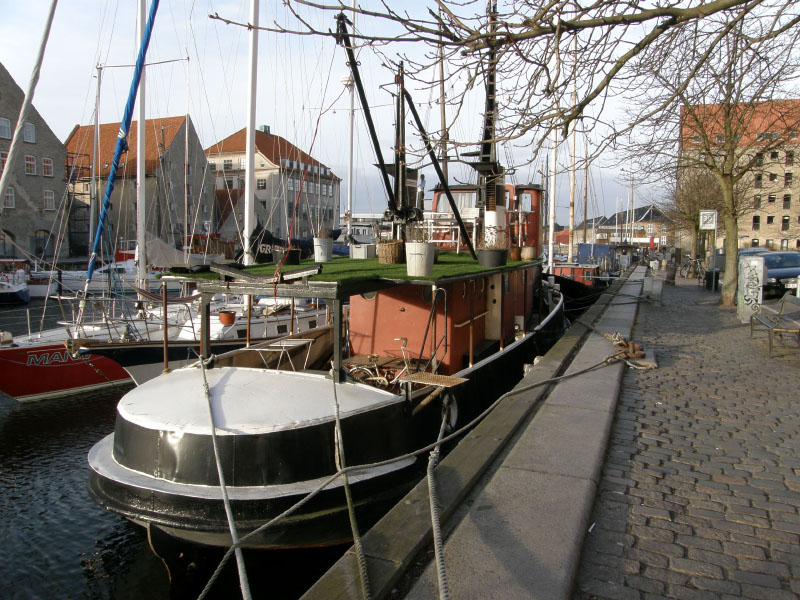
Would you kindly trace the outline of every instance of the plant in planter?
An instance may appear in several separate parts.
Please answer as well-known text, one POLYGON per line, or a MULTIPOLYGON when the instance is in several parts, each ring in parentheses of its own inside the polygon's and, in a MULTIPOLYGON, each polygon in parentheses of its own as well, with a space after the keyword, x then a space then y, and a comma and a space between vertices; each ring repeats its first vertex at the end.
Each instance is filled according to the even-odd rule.
POLYGON ((377 252, 379 264, 399 264, 403 262, 405 258, 404 249, 404 244, 403 240, 397 239, 382 239, 378 236, 377 252))
POLYGON ((326 227, 321 227, 313 239, 315 262, 327 262, 331 260, 332 256, 332 250, 333 240, 330 236, 330 230, 326 227))
POLYGON ((407 272, 408 276, 428 277, 432 276, 435 253, 435 245, 429 241, 428 231, 423 224, 417 223, 411 223, 406 228, 406 258, 407 272))
POLYGON ((502 266, 506 264, 508 257, 508 249, 505 243, 505 228, 494 226, 487 226, 484 231, 484 236, 482 241, 476 250, 479 264, 485 267, 493 267, 502 266))

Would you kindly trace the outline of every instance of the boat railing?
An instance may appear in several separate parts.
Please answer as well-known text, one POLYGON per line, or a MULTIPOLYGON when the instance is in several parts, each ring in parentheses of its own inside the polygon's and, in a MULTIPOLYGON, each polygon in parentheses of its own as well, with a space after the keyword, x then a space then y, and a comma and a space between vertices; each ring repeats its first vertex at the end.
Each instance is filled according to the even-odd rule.
MULTIPOLYGON (((433 243, 447 247, 454 247, 456 252, 460 252, 462 244, 462 234, 457 220, 452 212, 441 212, 425 211, 425 224, 429 240, 433 243)), ((477 239, 477 233, 482 222, 479 209, 464 208, 461 213, 465 228, 475 246, 477 239)))
POLYGON ((280 370, 281 361, 283 357, 287 358, 293 371, 298 371, 292 359, 291 350, 306 346, 306 352, 303 367, 304 371, 307 367, 311 349, 314 339, 284 339, 253 347, 249 347, 242 350, 246 351, 258 353, 265 367, 270 368, 263 353, 278 353, 277 363, 275 369, 280 370))

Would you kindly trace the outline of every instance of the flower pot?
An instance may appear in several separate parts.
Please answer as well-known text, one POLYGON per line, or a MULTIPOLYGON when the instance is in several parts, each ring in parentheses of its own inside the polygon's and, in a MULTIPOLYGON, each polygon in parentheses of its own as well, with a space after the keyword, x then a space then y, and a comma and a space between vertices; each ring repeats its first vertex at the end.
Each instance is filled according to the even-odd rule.
POLYGON ((274 264, 293 265, 299 265, 300 261, 300 248, 293 248, 288 250, 284 248, 277 248, 273 247, 273 260, 274 264), (286 259, 284 261, 284 255, 286 255, 286 259))
POLYGON ((404 244, 402 240, 393 240, 379 243, 377 249, 379 264, 399 264, 403 262, 404 254, 404 244))
POLYGON ((481 267, 498 267, 506 264, 508 256, 508 249, 484 249, 477 249, 478 262, 481 267))
POLYGON ((235 311, 229 310, 220 310, 218 315, 220 322, 223 326, 228 326, 233 325, 236 319, 236 315, 235 311))
POLYGON ((331 260, 332 256, 332 249, 333 239, 329 237, 327 238, 320 238, 316 237, 313 239, 314 251, 314 258, 315 262, 327 262, 331 260))
POLYGON ((406 242, 405 246, 407 273, 409 276, 422 277, 431 277, 433 270, 433 265, 435 250, 434 244, 423 242, 406 242))
POLYGON ((524 246, 521 250, 521 260, 526 261, 535 261, 537 257, 536 258, 536 254, 535 247, 531 246, 524 246))
POLYGON ((520 261, 521 259, 521 248, 516 246, 513 246, 509 251, 509 260, 514 261, 520 261))

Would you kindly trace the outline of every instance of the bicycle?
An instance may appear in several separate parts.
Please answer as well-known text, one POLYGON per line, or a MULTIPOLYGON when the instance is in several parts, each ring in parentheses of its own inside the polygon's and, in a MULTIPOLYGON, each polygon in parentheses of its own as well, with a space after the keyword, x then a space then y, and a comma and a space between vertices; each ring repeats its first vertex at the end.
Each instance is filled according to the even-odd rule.
POLYGON ((364 383, 371 384, 384 389, 394 386, 403 375, 410 372, 410 366, 409 359, 405 351, 408 339, 404 337, 394 338, 394 341, 401 341, 401 352, 404 365, 398 372, 391 369, 382 369, 378 365, 379 354, 368 354, 369 363, 366 365, 360 365, 352 367, 348 370, 348 374, 355 380, 364 383))
POLYGON ((698 279, 702 280, 705 276, 705 268, 700 258, 689 258, 681 268, 679 272, 680 276, 685 278, 694 276, 698 279))

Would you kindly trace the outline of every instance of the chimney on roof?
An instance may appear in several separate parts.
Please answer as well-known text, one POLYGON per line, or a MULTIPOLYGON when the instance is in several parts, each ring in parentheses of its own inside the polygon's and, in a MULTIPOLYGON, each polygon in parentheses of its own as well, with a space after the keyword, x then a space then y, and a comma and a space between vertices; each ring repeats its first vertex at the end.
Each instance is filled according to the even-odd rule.
POLYGON ((268 125, 261 125, 259 128, 259 130, 268 135, 271 135, 270 130, 270 126, 268 125))

